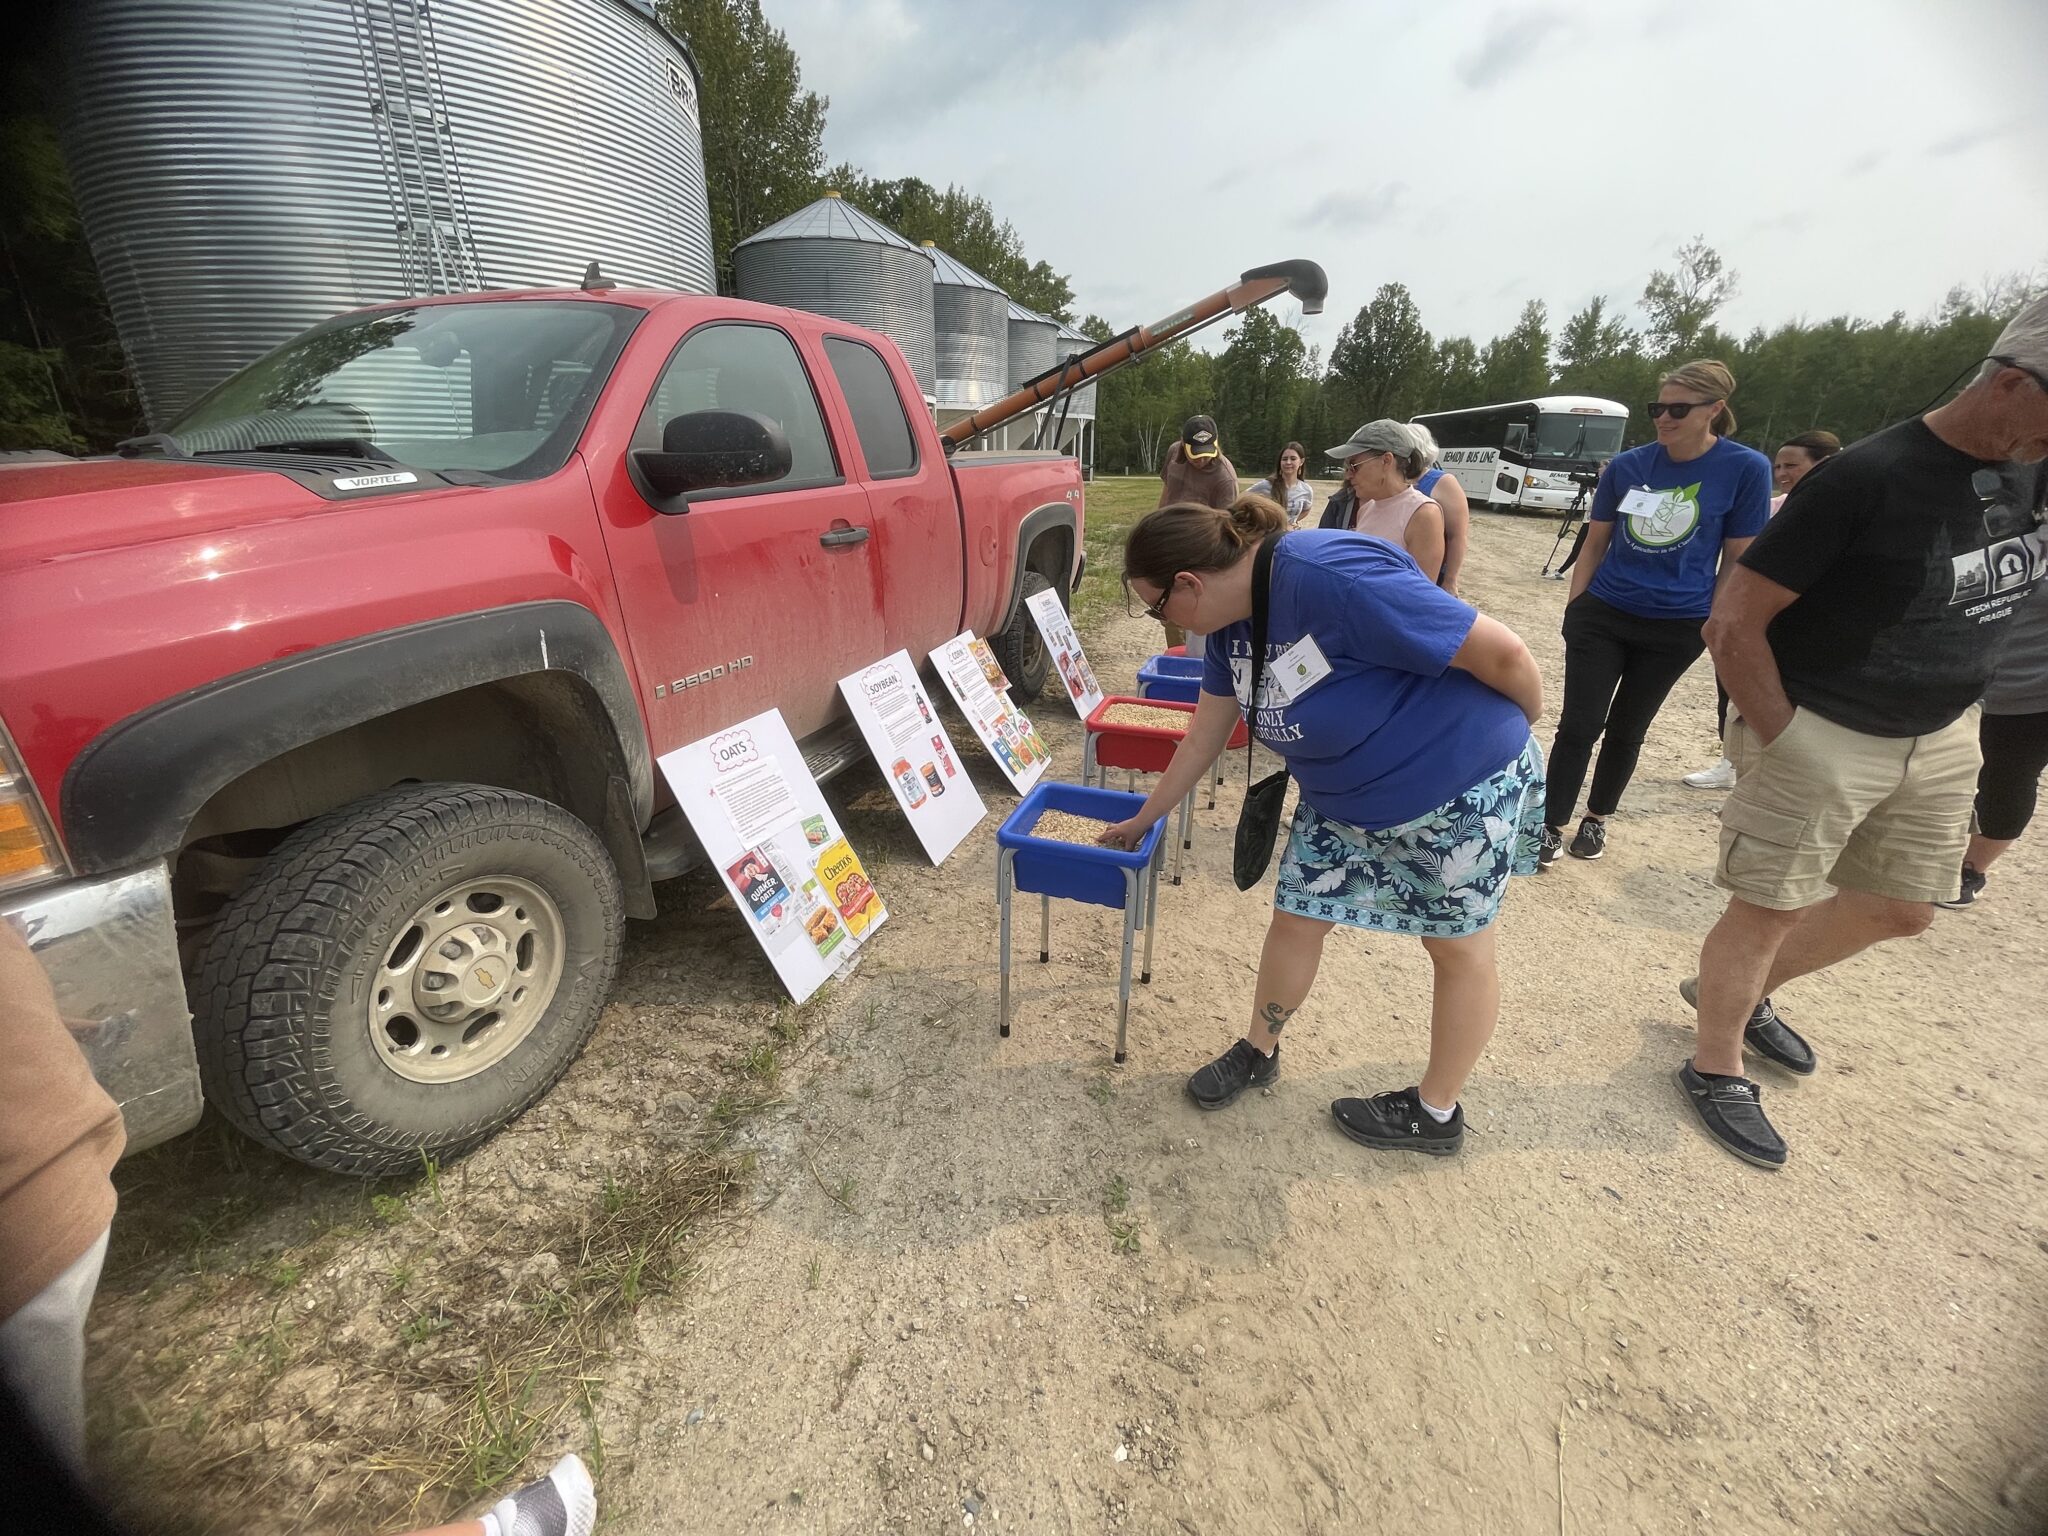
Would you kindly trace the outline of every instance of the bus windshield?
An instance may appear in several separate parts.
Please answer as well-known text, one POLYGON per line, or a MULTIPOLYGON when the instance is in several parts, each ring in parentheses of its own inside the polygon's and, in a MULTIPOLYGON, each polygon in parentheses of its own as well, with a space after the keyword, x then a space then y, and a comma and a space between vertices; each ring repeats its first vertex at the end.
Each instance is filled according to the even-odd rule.
POLYGON ((1626 425, 1626 417, 1586 414, 1544 413, 1538 418, 1533 458, 1581 461, 1607 459, 1619 451, 1626 425))

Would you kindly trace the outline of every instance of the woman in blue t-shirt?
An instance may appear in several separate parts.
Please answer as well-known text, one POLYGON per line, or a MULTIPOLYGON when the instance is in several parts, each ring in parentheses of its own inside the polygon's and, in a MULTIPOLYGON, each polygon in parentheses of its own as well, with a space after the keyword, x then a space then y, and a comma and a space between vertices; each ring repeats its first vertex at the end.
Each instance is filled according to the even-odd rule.
POLYGON ((1729 570, 1768 519, 1771 469, 1763 455, 1732 440, 1736 420, 1727 403, 1736 381, 1722 363, 1702 359, 1664 375, 1657 400, 1648 406, 1657 441, 1623 452, 1609 462, 1598 481, 1563 623, 1567 667, 1558 727, 1550 755, 1541 862, 1548 867, 1564 849, 1563 830, 1574 811, 1596 743, 1599 749, 1585 815, 1568 850, 1577 859, 1598 859, 1605 852, 1606 824, 1634 772, 1646 732, 1673 686, 1704 650, 1703 629, 1721 573, 1729 570))
POLYGON ((1500 994, 1492 926, 1510 873, 1534 873, 1543 767, 1529 728, 1542 709, 1541 678, 1526 646, 1508 629, 1430 583, 1407 553, 1380 539, 1341 531, 1303 530, 1277 537, 1270 567, 1266 666, 1258 708, 1249 708, 1254 560, 1259 543, 1285 529, 1285 513, 1267 498, 1245 496, 1226 512, 1180 503, 1153 511, 1132 528, 1125 548, 1124 584, 1154 618, 1208 633, 1202 694, 1186 737, 1138 815, 1106 831, 1103 841, 1131 847, 1205 776, 1244 712, 1260 742, 1283 757, 1299 788, 1246 1036, 1188 1080, 1199 1106, 1215 1110, 1277 1072, 1279 1033, 1310 992, 1326 934, 1335 924, 1418 936, 1435 967, 1429 1066, 1416 1087, 1333 1103, 1339 1128, 1366 1146, 1449 1154, 1463 1139, 1459 1094, 1496 1024, 1500 994))

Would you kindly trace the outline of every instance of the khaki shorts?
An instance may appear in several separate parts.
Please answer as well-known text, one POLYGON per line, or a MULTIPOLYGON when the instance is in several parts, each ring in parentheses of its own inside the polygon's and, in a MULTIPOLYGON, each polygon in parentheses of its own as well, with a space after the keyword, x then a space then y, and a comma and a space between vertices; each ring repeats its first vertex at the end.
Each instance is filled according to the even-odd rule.
POLYGON ((1941 731, 1914 738, 1884 738, 1853 731, 1801 706, 1785 729, 1766 747, 1739 717, 1729 721, 1726 751, 1738 770, 1738 785, 1723 806, 1716 883, 1753 905, 1782 911, 1803 908, 1827 897, 1830 886, 1921 904, 1957 895, 1981 760, 1976 707, 1941 731))

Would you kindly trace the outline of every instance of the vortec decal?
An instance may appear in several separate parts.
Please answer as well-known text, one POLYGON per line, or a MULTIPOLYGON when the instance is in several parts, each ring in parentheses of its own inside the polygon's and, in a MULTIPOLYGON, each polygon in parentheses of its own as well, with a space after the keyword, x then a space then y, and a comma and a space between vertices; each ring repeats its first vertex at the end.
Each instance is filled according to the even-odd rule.
POLYGON ((365 476, 334 478, 331 483, 336 490, 351 491, 417 483, 417 475, 410 472, 395 472, 365 476))

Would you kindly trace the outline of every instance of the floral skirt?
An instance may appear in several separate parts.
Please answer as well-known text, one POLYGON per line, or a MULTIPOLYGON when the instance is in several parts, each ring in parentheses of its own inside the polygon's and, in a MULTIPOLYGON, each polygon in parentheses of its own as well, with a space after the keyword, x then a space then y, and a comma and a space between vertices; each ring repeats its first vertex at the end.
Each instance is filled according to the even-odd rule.
POLYGON ((1536 873, 1545 794, 1544 758, 1533 736, 1513 762, 1432 812, 1400 826, 1374 832, 1322 815, 1304 801, 1297 805, 1281 863, 1275 902, 1276 908, 1309 919, 1420 937, 1463 937, 1482 930, 1496 919, 1510 876, 1536 873))

